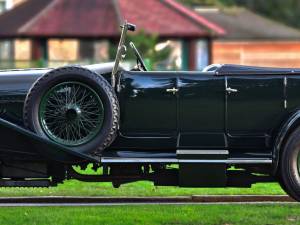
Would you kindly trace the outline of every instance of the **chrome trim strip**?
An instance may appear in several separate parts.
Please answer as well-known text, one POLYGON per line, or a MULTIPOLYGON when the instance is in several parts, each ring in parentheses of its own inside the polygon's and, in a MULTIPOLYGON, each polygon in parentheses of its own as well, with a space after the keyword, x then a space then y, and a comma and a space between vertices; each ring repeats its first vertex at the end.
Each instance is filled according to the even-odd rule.
POLYGON ((173 158, 107 158, 105 157, 101 159, 102 164, 103 163, 178 163, 178 159, 173 158))
POLYGON ((179 163, 216 163, 233 164, 268 164, 272 163, 272 160, 268 159, 236 159, 218 160, 189 160, 183 159, 185 160, 179 160, 179 163))
POLYGON ((227 164, 272 164, 272 159, 228 159, 227 162, 227 164))
POLYGON ((227 150, 190 150, 186 149, 188 150, 177 150, 176 153, 178 155, 228 155, 229 153, 229 151, 227 150))
POLYGON ((267 158, 255 159, 234 159, 234 158, 223 160, 212 160, 214 159, 208 160, 192 160, 188 159, 162 158, 111 158, 105 157, 101 159, 102 164, 103 163, 215 163, 236 164, 271 164, 272 160, 267 158))

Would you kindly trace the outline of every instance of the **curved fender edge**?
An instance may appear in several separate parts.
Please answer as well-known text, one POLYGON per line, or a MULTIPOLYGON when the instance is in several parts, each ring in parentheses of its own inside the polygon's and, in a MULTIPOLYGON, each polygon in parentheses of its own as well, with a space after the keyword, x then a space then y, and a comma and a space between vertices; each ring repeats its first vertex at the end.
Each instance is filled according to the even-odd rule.
POLYGON ((297 126, 297 122, 300 122, 300 110, 299 110, 295 112, 288 118, 288 119, 280 128, 275 140, 273 148, 273 154, 272 159, 273 157, 272 173, 274 176, 277 172, 277 170, 279 165, 280 155, 280 151, 282 147, 283 143, 285 139, 289 133, 289 131, 295 127, 296 124, 297 126))
POLYGON ((9 131, 12 135, 12 141, 16 141, 20 135, 24 141, 24 145, 27 144, 31 145, 34 151, 44 158, 49 160, 61 162, 66 163, 75 163, 88 161, 89 162, 100 162, 100 158, 77 152, 73 151, 72 149, 58 144, 48 139, 41 137, 36 134, 17 125, 5 120, 0 118, 0 131, 2 132, 9 131), (38 145, 39 151, 37 148, 38 145))

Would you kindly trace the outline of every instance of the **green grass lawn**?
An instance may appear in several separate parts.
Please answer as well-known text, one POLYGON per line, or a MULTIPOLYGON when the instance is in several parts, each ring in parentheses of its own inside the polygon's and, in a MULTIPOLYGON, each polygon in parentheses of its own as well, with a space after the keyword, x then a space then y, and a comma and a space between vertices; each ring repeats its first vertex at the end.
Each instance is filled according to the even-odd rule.
POLYGON ((238 194, 261 195, 265 195, 284 194, 284 193, 278 184, 274 183, 254 184, 252 188, 190 188, 168 187, 156 187, 150 182, 138 182, 122 185, 120 188, 116 189, 112 187, 111 183, 87 183, 74 180, 68 180, 64 184, 60 184, 56 187, 44 188, 0 188, 0 197, 13 196, 179 196, 202 195, 233 195, 238 194))
MULTIPOLYGON (((113 188, 111 183, 82 182, 75 180, 68 180, 56 187, 44 188, 0 188, 0 197, 15 196, 121 196, 125 197, 144 196, 180 196, 203 195, 242 195, 240 194, 249 195, 280 195, 285 194, 277 183, 262 183, 253 185, 252 188, 187 188, 154 186, 151 182, 141 181, 123 185, 119 188, 113 188)), ((100 169, 96 172, 92 171, 91 165, 84 171, 76 170, 79 172, 87 174, 101 174, 102 172, 100 169)))
POLYGON ((114 225, 129 224, 135 225, 138 224, 148 225, 163 224, 172 224, 176 225, 187 224, 187 225, 200 224, 206 225, 213 224, 228 225, 241 224, 245 225, 278 224, 282 225, 287 224, 300 224, 300 207, 297 205, 184 205, 143 205, 139 206, 116 206, 94 207, 39 207, 1 208, 0 213, 0 223, 7 225, 19 224, 26 225, 48 225, 52 224, 67 225, 81 225, 86 224, 93 225, 106 224, 104 225, 116 224, 114 225))
MULTIPOLYGON (((300 224, 300 207, 297 205, 219 205, 151 205, 129 206, 83 207, 0 207, 0 224, 11 225, 9 224, 36 225, 65 224, 65 225, 100 224, 114 224, 118 225, 123 224, 130 224, 134 225, 139 224, 147 225, 158 224, 172 224, 177 225, 186 224, 190 225, 197 224, 203 224, 207 225, 212 224, 228 225, 239 224, 300 224)), ((167 187, 156 187, 150 182, 139 182, 123 185, 118 189, 114 189, 110 183, 87 183, 74 180, 70 180, 56 187, 46 188, 0 188, 0 197, 15 196, 125 196, 179 196, 202 195, 206 194, 211 195, 226 194, 266 194, 270 195, 277 194, 284 194, 279 185, 274 183, 260 184, 253 185, 252 189, 240 188, 189 188, 167 187)))

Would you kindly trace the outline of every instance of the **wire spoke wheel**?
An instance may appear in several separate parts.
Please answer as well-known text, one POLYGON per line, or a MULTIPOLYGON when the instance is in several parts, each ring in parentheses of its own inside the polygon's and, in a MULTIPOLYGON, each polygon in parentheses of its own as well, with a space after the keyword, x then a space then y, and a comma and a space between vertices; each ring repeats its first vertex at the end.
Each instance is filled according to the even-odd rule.
MULTIPOLYGON (((53 152, 53 155, 48 154, 47 157, 57 161, 76 161, 82 158, 78 155, 71 154, 76 152, 94 157, 101 156, 102 152, 114 142, 118 134, 120 113, 119 102, 115 91, 105 77, 99 73, 101 72, 101 64, 99 70, 95 71, 79 66, 72 66, 60 67, 49 71, 35 81, 27 93, 24 103, 23 114, 24 126, 38 135, 50 140, 55 144, 59 144, 70 148, 68 153, 53 152)), ((42 154, 45 154, 44 150, 38 144, 34 144, 34 148, 42 154)))
POLYGON ((98 94, 91 88, 83 83, 75 81, 71 82, 66 82, 58 84, 47 91, 41 99, 39 110, 39 118, 42 129, 49 138, 61 144, 69 146, 76 146, 85 144, 92 140, 98 134, 102 127, 104 119, 104 109, 103 104, 98 94))

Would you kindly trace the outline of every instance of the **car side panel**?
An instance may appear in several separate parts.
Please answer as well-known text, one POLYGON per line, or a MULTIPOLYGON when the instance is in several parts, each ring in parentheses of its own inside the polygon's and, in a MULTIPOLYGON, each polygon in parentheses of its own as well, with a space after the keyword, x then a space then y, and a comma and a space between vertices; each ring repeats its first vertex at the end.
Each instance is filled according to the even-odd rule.
POLYGON ((234 75, 226 77, 227 88, 235 89, 237 92, 226 93, 226 129, 228 137, 228 144, 231 149, 254 149, 263 150, 271 147, 272 142, 272 134, 281 122, 285 114, 284 101, 285 90, 284 85, 284 76, 276 75, 248 75, 234 75))
POLYGON ((298 75, 294 75, 296 76, 286 76, 286 97, 287 103, 286 101, 287 111, 289 112, 293 112, 300 109, 300 76, 298 75))
POLYGON ((23 126, 23 104, 28 91, 35 80, 39 78, 46 70, 17 70, 15 71, 1 71, 0 74, 0 116, 1 118, 22 126, 23 126))
POLYGON ((212 73, 204 73, 178 72, 179 74, 178 82, 179 92, 179 98, 178 111, 180 138, 178 144, 178 148, 194 148, 201 149, 218 148, 222 149, 227 147, 226 141, 224 124, 225 106, 225 100, 224 96, 225 88, 224 76, 217 76, 212 73))
POLYGON ((118 94, 121 112, 120 129, 120 134, 111 147, 119 149, 122 148, 131 149, 133 148, 138 150, 149 149, 153 150, 158 149, 171 149, 175 150, 178 136, 177 125, 177 93, 167 92, 167 89, 177 88, 177 72, 155 72, 125 71, 120 74, 120 81, 118 94))

